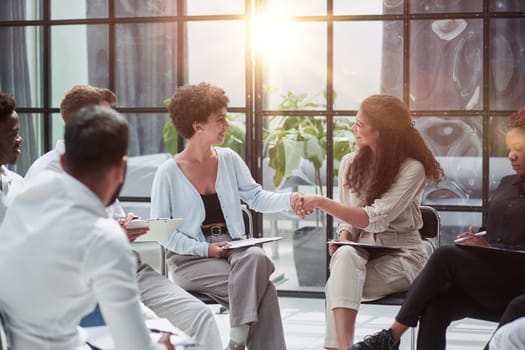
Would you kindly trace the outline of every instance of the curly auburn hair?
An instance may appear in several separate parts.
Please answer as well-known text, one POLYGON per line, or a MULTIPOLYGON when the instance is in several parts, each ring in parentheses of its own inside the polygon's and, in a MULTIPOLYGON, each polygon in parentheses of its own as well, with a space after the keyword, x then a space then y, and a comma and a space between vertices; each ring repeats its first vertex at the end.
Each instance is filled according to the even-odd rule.
POLYGON ((369 205, 382 196, 392 185, 398 173, 402 163, 409 157, 422 163, 427 179, 436 183, 445 177, 443 169, 430 151, 418 130, 414 127, 407 106, 400 100, 393 96, 385 94, 371 95, 361 103, 360 110, 367 118, 372 127, 378 131, 379 135, 375 152, 368 146, 360 147, 346 175, 346 185, 350 188, 369 205))
POLYGON ((198 122, 205 123, 208 119, 211 113, 218 111, 219 109, 227 107, 229 100, 222 88, 203 82, 196 85, 185 85, 177 88, 174 94, 171 98, 168 107, 169 114, 172 122, 179 134, 183 137, 187 139, 191 138, 195 133, 193 123, 198 122))
POLYGON ((525 129, 525 107, 520 107, 518 110, 510 115, 507 122, 507 129, 518 128, 525 129))
POLYGON ((108 103, 112 106, 116 103, 116 96, 110 89, 96 87, 88 85, 77 85, 72 87, 69 91, 67 91, 62 100, 60 106, 60 111, 65 124, 71 117, 71 116, 82 108, 91 105, 97 105, 104 101, 108 103))

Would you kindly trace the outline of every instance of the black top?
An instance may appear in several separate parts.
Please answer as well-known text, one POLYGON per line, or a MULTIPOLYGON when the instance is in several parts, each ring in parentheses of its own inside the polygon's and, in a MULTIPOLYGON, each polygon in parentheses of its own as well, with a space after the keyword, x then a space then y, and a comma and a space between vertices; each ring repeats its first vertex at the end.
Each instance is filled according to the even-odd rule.
POLYGON ((206 215, 202 225, 225 223, 225 219, 221 207, 219 199, 216 193, 212 194, 204 194, 206 195, 200 194, 203 201, 206 215))
POLYGON ((525 192, 523 189, 523 182, 525 179, 519 175, 511 175, 503 177, 490 202, 488 210, 488 216, 486 228, 487 232, 486 239, 492 246, 501 248, 525 250, 525 192))

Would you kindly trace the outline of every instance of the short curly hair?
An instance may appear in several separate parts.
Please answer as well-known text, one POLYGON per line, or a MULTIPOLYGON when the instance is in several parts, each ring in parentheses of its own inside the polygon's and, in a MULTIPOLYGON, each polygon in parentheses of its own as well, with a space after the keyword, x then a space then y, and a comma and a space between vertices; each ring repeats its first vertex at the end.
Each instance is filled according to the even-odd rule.
POLYGON ((202 82, 196 85, 186 85, 178 87, 170 100, 168 107, 169 114, 172 122, 179 134, 183 137, 187 139, 191 138, 195 132, 193 125, 194 122, 206 122, 211 113, 218 111, 219 109, 227 107, 229 99, 225 94, 225 91, 221 88, 205 82, 202 82))
POLYGON ((91 105, 97 105, 104 101, 108 102, 112 107, 116 102, 116 96, 110 89, 96 87, 88 85, 77 85, 72 87, 69 91, 67 91, 62 100, 60 106, 60 111, 63 119, 66 124, 73 114, 82 108, 91 105))
POLYGON ((0 91, 0 121, 2 121, 11 116, 16 107, 16 103, 15 100, 12 95, 0 91))

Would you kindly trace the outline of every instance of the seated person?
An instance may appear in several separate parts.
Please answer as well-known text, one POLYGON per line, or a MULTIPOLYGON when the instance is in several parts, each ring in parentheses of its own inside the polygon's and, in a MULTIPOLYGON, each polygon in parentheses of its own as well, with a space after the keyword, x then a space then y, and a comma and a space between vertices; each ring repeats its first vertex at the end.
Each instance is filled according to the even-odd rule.
POLYGON ((520 350, 525 349, 525 295, 521 295, 511 301, 504 313, 499 322, 498 328, 492 338, 487 349, 490 350, 520 350))
POLYGON ((240 200, 245 201, 252 209, 264 212, 276 212, 291 209, 294 203, 299 204, 300 193, 277 193, 265 191, 255 182, 243 160, 232 149, 213 146, 223 143, 229 124, 226 118, 228 98, 223 89, 206 83, 188 85, 177 88, 168 107, 171 119, 179 134, 187 140, 184 150, 165 162, 158 168, 153 182, 151 198, 151 217, 184 218, 184 223, 171 237, 166 245, 170 251, 167 255, 169 267, 174 281, 187 290, 203 292, 230 310, 230 341, 227 349, 245 349, 246 344, 250 350, 282 350, 286 348, 276 290, 269 278, 275 267, 262 248, 255 247, 225 250, 231 240, 238 239, 245 233, 240 200))
POLYGON ((506 143, 509 151, 508 158, 516 174, 507 176, 502 179, 489 204, 485 236, 476 236, 472 230, 458 235, 468 239, 460 245, 439 247, 432 255, 423 270, 414 282, 390 329, 381 331, 354 345, 352 350, 397 349, 401 335, 410 327, 415 327, 419 321, 417 344, 419 350, 446 349, 446 329, 451 322, 483 312, 502 313, 512 299, 525 292, 525 280, 519 277, 525 262, 525 254, 485 248, 525 249, 525 181, 525 107, 509 117, 506 143))
POLYGON ((5 165, 15 163, 21 150, 20 147, 23 141, 22 137, 19 134, 20 123, 18 114, 15 110, 16 104, 14 98, 8 94, 0 91, 0 194, 1 198, 0 209, 0 224, 3 219, 8 206, 17 193, 23 189, 24 181, 22 177, 9 169, 5 165))
POLYGON ((374 300, 395 292, 407 290, 426 262, 427 256, 419 231, 423 224, 420 205, 423 190, 428 180, 437 182, 444 176, 443 171, 412 122, 408 108, 400 99, 389 95, 372 95, 363 101, 357 114, 353 130, 358 151, 345 156, 340 163, 339 176, 339 190, 340 202, 321 196, 304 195, 304 208, 300 209, 309 212, 317 207, 340 220, 337 230, 339 239, 343 240, 398 247, 399 251, 373 256, 365 249, 348 246, 329 245, 330 263, 330 276, 326 285, 326 325, 325 348, 345 350, 353 343, 355 321, 361 300, 374 300))
MULTIPOLYGON (((136 271, 137 279, 142 301, 145 305, 144 312, 148 318, 161 317, 166 318, 174 325, 197 339, 199 343, 199 349, 212 350, 218 350, 222 349, 220 334, 214 317, 211 311, 206 305, 183 289, 155 271, 150 265, 141 262, 141 258, 137 251, 132 251, 137 258, 136 271)), ((66 92, 61 102, 61 115, 66 125, 73 114, 82 108, 89 105, 99 105, 111 108, 116 102, 116 96, 111 90, 87 85, 76 85, 66 92)), ((37 159, 31 166, 26 174, 25 178, 28 182, 42 175, 42 171, 49 171, 62 172, 59 162, 60 155, 65 151, 64 140, 58 140, 54 149, 37 159)), ((127 229, 127 225, 131 220, 134 214, 126 214, 117 199, 113 204, 107 207, 108 214, 116 219, 120 217, 119 222, 126 231, 129 241, 133 242, 139 236, 148 231, 144 229, 127 229)), ((93 320, 97 321, 100 317, 96 317, 96 311, 95 316, 91 315, 81 321, 88 326, 93 320)))
POLYGON ((77 328, 81 318, 99 304, 104 318, 110 329, 117 349, 135 350, 174 348, 165 334, 158 345, 154 344, 144 323, 135 276, 135 260, 123 230, 106 212, 105 207, 114 201, 124 180, 127 161, 128 125, 123 117, 111 109, 96 106, 83 109, 73 116, 65 128, 66 153, 60 159, 66 173, 47 172, 30 184, 13 201, 0 228, 0 285, 0 309, 5 313, 13 350, 68 349, 83 348, 77 328))

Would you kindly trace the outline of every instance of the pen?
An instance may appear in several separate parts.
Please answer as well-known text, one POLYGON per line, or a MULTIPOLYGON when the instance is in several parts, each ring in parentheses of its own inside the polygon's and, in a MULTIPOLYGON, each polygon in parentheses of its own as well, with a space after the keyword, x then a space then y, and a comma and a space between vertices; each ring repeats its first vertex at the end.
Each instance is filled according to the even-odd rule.
MULTIPOLYGON (((454 240, 454 243, 460 243, 465 241, 469 239, 471 237, 467 236, 465 237, 461 237, 454 240)), ((481 231, 474 234, 476 236, 483 236, 488 232, 484 231, 481 231)))
POLYGON ((177 334, 173 332, 169 331, 161 330, 162 329, 149 328, 149 331, 153 333, 164 333, 169 334, 173 336, 177 336, 177 334))

